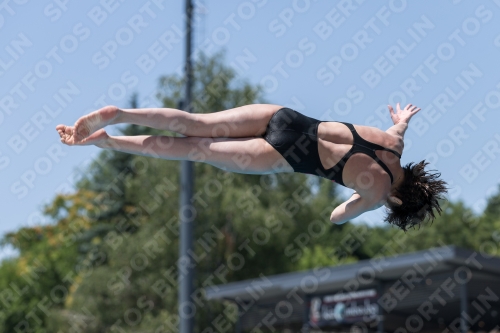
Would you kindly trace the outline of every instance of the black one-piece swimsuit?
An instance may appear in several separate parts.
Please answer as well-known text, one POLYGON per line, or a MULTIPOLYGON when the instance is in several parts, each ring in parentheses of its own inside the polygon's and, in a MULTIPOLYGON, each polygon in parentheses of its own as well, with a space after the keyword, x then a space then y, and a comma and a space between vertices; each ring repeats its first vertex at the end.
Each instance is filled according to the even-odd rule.
POLYGON ((343 122, 351 131, 353 136, 353 144, 351 148, 336 165, 329 169, 325 169, 320 160, 318 149, 318 139, 317 134, 319 125, 322 121, 308 117, 298 112, 288 108, 281 108, 272 117, 267 126, 266 133, 262 136, 268 143, 282 155, 291 166, 295 172, 315 175, 332 180, 341 185, 345 186, 342 178, 342 174, 345 164, 352 155, 356 153, 362 153, 371 157, 389 174, 392 185, 393 180, 393 176, 389 169, 384 162, 379 159, 375 153, 376 150, 382 150, 389 151, 401 159, 401 155, 395 151, 373 143, 363 139, 357 132, 352 124, 343 122))

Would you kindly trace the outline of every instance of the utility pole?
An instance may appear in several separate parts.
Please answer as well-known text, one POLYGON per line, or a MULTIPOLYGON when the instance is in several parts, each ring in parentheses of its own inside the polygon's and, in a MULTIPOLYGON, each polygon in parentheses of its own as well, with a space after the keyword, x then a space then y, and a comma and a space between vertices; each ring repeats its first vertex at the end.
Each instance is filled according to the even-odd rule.
MULTIPOLYGON (((194 263, 189 253, 192 253, 193 247, 193 225, 196 214, 193 208, 192 203, 194 176, 194 170, 192 161, 181 161, 181 184, 179 217, 180 225, 180 238, 178 268, 179 272, 179 294, 178 298, 179 308, 179 333, 192 333, 194 326, 194 315, 196 311, 194 302, 191 302, 190 297, 193 291, 194 273, 194 263)), ((192 49, 192 17, 193 11, 192 0, 185 0, 186 22, 185 71, 185 91, 183 103, 185 111, 192 112, 192 83, 193 77, 191 57, 192 49)))

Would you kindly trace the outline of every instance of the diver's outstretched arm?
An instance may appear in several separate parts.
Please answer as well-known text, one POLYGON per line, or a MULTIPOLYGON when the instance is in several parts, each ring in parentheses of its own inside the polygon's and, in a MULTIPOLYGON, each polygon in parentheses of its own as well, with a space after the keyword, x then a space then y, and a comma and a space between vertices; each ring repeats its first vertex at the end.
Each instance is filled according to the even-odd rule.
POLYGON ((381 201, 376 201, 361 197, 356 191, 349 199, 338 206, 334 209, 331 215, 330 220, 332 223, 341 224, 346 222, 368 211, 378 208, 382 205, 381 201))

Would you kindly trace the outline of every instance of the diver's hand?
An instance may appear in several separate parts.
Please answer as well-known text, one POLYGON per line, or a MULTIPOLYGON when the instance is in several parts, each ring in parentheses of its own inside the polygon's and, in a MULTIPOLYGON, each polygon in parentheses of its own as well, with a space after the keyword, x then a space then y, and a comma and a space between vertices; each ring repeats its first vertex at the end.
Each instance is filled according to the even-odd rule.
POLYGON ((410 120, 417 112, 421 110, 421 109, 416 106, 409 104, 403 109, 400 108, 400 104, 398 102, 397 104, 397 111, 395 112, 392 106, 388 104, 388 107, 391 117, 392 120, 395 125, 401 123, 405 123, 407 124, 410 120))

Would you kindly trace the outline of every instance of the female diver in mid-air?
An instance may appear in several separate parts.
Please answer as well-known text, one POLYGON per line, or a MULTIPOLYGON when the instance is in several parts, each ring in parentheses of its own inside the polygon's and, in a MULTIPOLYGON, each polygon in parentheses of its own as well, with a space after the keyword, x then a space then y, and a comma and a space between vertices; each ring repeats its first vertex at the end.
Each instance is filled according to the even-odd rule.
POLYGON ((403 138, 410 120, 420 109, 410 104, 402 110, 398 103, 396 111, 389 105, 389 111, 394 124, 385 132, 377 128, 332 121, 320 121, 303 115, 291 109, 269 104, 256 104, 208 114, 193 114, 171 108, 122 109, 112 106, 102 108, 78 119, 74 126, 60 125, 56 127, 62 142, 68 145, 91 145, 123 152, 172 160, 187 160, 207 163, 227 171, 251 174, 267 174, 285 172, 297 172, 316 175, 332 180, 356 191, 349 199, 334 209, 331 215, 331 222, 342 223, 370 210, 386 205, 388 212, 386 221, 405 230, 420 223, 427 217, 434 219, 434 209, 440 214, 441 209, 438 201, 447 190, 446 183, 438 178, 439 174, 425 171, 426 161, 401 167, 400 160, 404 145, 403 138), (128 123, 180 133, 186 137, 154 136, 109 136, 103 128, 109 124, 128 123))

